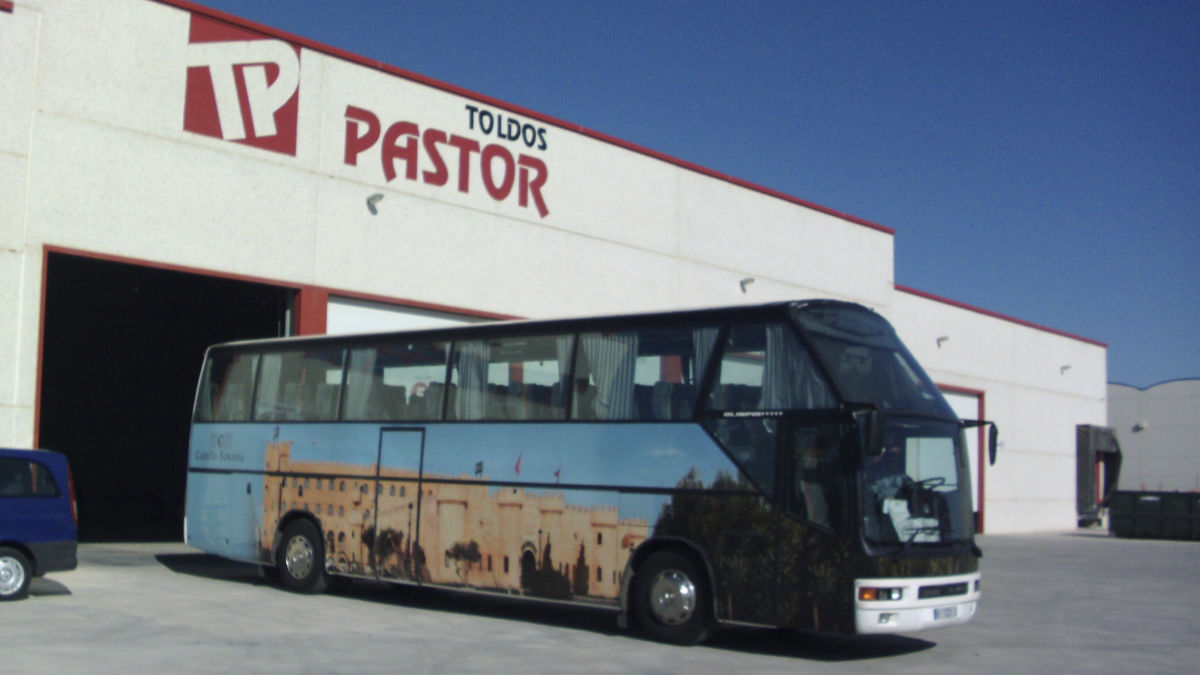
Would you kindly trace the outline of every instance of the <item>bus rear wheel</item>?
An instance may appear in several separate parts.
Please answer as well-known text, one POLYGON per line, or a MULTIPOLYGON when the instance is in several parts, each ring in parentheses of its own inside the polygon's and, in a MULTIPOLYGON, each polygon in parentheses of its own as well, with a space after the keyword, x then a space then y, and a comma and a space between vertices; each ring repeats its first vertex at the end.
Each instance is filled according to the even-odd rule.
POLYGON ((284 530, 281 542, 276 554, 276 567, 281 583, 286 589, 304 593, 320 593, 327 589, 328 579, 324 567, 325 559, 323 541, 317 528, 310 520, 297 520, 288 525, 284 530))
POLYGON ((27 596, 32 574, 31 563, 21 552, 12 548, 4 547, 0 549, 0 601, 21 599, 27 596))
POLYGON ((696 644, 710 636, 712 626, 708 610, 710 604, 709 593, 697 566, 691 559, 672 551, 661 551, 651 555, 638 569, 634 578, 633 613, 641 630, 653 639, 678 644, 696 644))

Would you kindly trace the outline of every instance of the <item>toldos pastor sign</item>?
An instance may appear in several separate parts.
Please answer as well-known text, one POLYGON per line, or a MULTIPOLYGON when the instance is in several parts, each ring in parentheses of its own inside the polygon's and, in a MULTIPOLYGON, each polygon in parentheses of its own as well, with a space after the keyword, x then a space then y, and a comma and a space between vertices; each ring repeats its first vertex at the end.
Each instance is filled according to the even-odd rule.
MULTIPOLYGON (((545 161, 536 154, 548 150, 547 128, 473 103, 462 106, 462 128, 456 132, 421 124, 418 120, 386 119, 364 106, 348 100, 343 107, 343 164, 351 166, 374 162, 379 168, 379 178, 386 183, 401 179, 470 194, 482 185, 482 193, 496 202, 514 202, 520 207, 533 209, 544 219, 549 213, 544 193, 549 174, 545 161)), ((299 46, 202 15, 191 15, 183 128, 187 131, 292 156, 297 154, 302 60, 299 46)))

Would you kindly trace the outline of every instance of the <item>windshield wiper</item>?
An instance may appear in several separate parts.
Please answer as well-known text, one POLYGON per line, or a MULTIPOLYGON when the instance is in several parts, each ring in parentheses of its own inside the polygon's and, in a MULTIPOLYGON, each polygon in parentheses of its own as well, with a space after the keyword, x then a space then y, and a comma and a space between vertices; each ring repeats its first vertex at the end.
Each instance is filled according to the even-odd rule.
MULTIPOLYGON (((910 551, 912 545, 915 538, 918 534, 927 534, 931 533, 936 534, 940 534, 940 527, 936 526, 930 526, 926 527, 920 527, 914 528, 912 533, 905 542, 904 547, 904 553, 907 555, 910 551)), ((939 542, 935 543, 941 543, 939 537, 939 542)))

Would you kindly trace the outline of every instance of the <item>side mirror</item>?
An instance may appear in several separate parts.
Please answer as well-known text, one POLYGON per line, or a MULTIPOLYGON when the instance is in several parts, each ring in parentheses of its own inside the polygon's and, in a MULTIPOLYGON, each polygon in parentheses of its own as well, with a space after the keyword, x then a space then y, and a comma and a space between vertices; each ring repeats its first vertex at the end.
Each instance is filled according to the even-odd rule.
POLYGON ((983 420, 962 420, 961 425, 964 429, 977 427, 986 425, 990 427, 988 435, 988 448, 989 464, 994 465, 996 460, 998 445, 998 429, 994 422, 983 420))
POLYGON ((881 455, 883 451, 883 416, 877 409, 856 411, 855 416, 859 418, 865 433, 865 443, 864 454, 873 457, 881 455))
POLYGON ((997 427, 994 423, 990 423, 988 442, 989 460, 989 465, 994 465, 996 461, 997 450, 998 446, 998 431, 997 427))

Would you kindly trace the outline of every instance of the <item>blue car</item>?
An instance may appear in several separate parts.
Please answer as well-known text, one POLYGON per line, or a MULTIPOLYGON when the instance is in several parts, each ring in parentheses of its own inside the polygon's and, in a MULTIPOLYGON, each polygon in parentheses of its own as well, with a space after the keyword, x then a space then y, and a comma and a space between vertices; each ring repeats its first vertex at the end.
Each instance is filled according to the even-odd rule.
POLYGON ((43 450, 21 450, 0 448, 0 601, 20 599, 27 595, 31 579, 49 572, 72 570, 77 566, 77 514, 73 480, 67 459, 64 454, 43 450))

